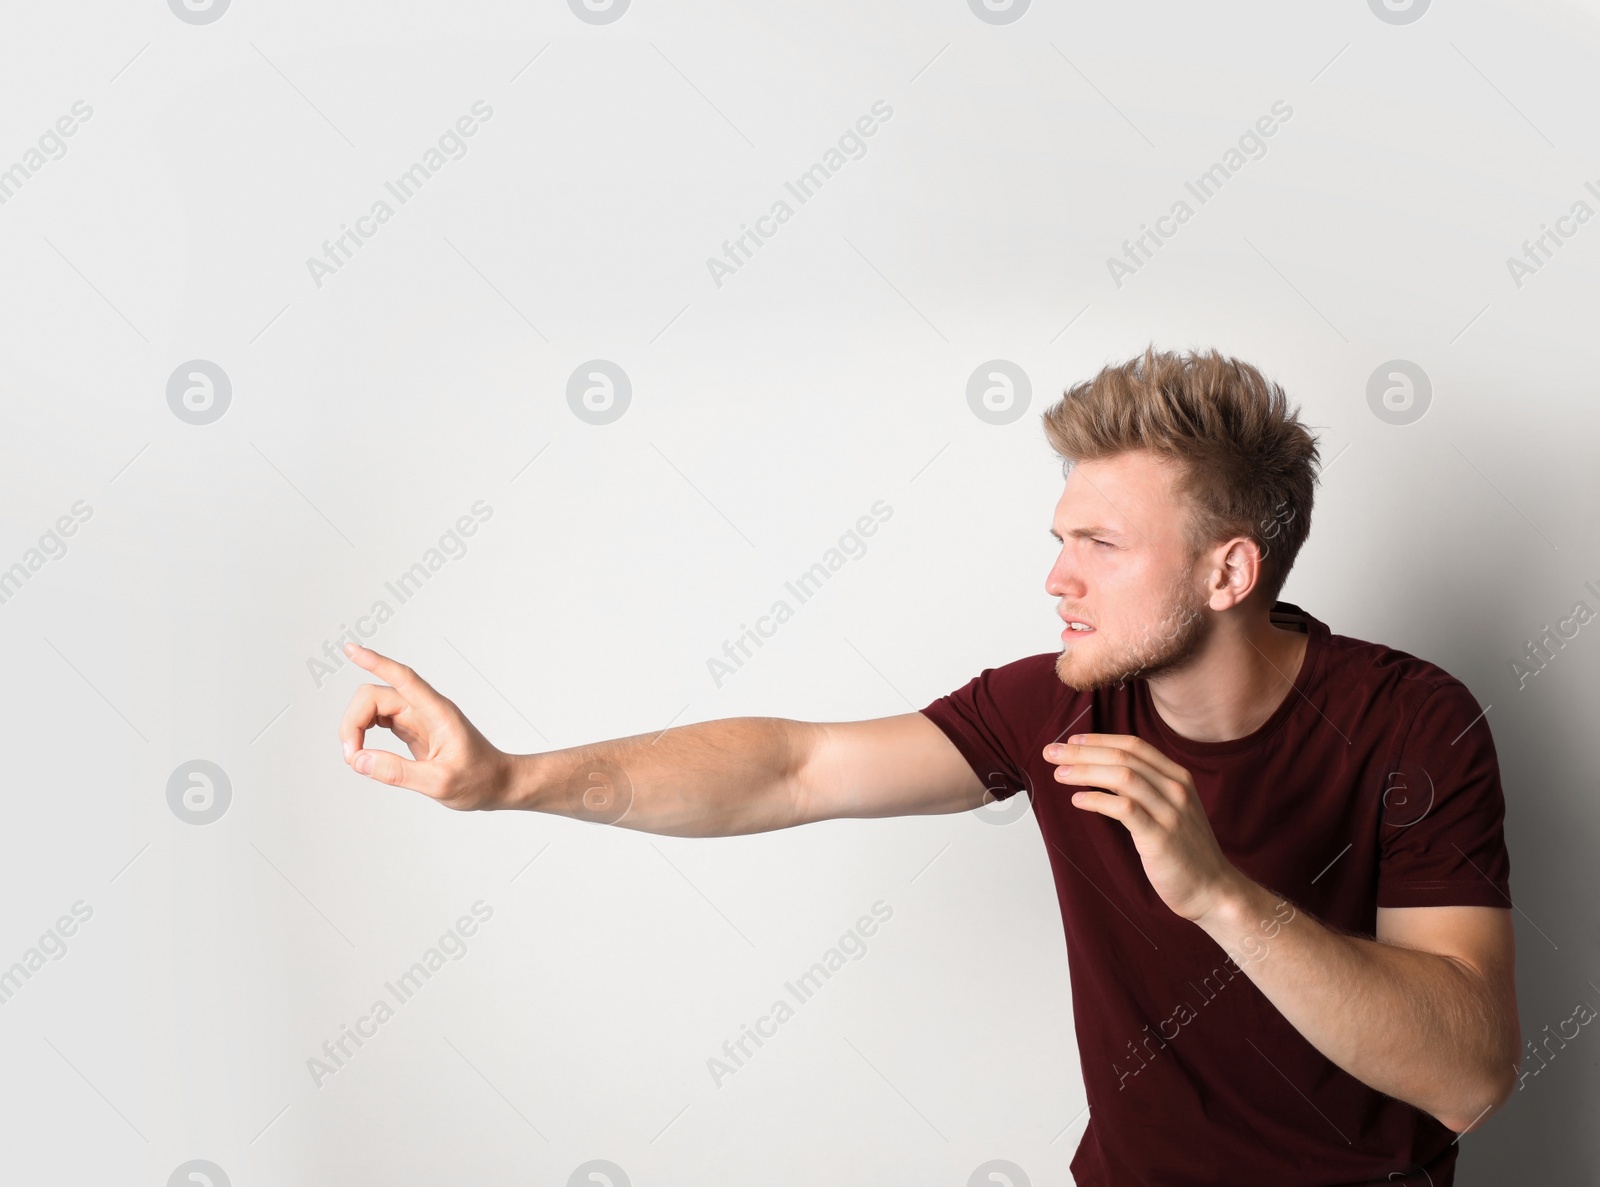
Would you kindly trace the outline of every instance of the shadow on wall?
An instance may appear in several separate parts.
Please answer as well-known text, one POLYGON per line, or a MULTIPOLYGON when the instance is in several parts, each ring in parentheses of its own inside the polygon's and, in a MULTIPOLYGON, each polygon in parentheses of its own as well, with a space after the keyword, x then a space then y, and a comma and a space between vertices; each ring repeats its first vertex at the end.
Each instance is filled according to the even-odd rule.
POLYGON ((1451 607, 1448 627, 1429 641, 1430 658, 1467 683, 1489 712, 1505 796, 1517 954, 1517 979, 1523 1046, 1521 1080, 1507 1104, 1481 1131, 1464 1136, 1456 1177, 1457 1187, 1495 1187, 1522 1182, 1600 1183, 1600 1148, 1594 1140, 1594 1109, 1600 1090, 1600 934, 1590 908, 1599 893, 1593 858, 1600 836, 1592 750, 1585 744, 1592 732, 1594 675, 1600 667, 1600 622, 1592 639, 1578 637, 1554 655, 1545 672, 1521 688, 1510 664, 1524 653, 1523 642, 1570 613, 1580 598, 1600 615, 1600 602, 1555 556, 1526 582, 1484 584, 1461 549, 1423 580, 1412 579, 1414 599, 1401 604, 1451 607), (1465 605, 1449 591, 1480 590, 1483 594, 1465 605))
POLYGON ((1508 715, 1496 733, 1507 811, 1517 949, 1517 977, 1523 1046, 1521 1079, 1510 1100, 1481 1132, 1465 1136, 1457 1181, 1460 1187, 1493 1187, 1532 1180, 1585 1184, 1600 1181, 1600 1149, 1594 1141, 1594 1102, 1600 1094, 1600 962, 1596 957, 1595 929, 1588 905, 1594 901, 1594 886, 1581 886, 1573 872, 1593 869, 1594 837, 1570 802, 1575 795, 1593 802, 1596 782, 1592 775, 1574 776, 1585 769, 1570 729, 1539 728, 1533 717, 1541 708, 1530 704, 1520 722, 1508 715))

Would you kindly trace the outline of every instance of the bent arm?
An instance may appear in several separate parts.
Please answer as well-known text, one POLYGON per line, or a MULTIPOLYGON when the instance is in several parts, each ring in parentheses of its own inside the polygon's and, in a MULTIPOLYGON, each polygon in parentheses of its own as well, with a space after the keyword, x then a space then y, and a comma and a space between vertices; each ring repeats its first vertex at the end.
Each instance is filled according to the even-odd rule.
POLYGON ((766 717, 728 718, 544 753, 511 756, 511 776, 502 807, 539 811, 668 835, 705 837, 749 834, 829 819, 957 812, 982 806, 985 787, 941 730, 918 712, 851 722, 808 722, 766 717))
POLYGON ((1217 941, 1292 1025, 1332 1062, 1369 1086, 1427 1112, 1451 1130, 1465 1133, 1506 1102, 1514 1088, 1521 1045, 1514 986, 1514 943, 1509 909, 1464 906, 1379 910, 1377 938, 1339 933, 1289 906, 1279 896, 1246 879, 1212 916, 1195 921, 1217 941))

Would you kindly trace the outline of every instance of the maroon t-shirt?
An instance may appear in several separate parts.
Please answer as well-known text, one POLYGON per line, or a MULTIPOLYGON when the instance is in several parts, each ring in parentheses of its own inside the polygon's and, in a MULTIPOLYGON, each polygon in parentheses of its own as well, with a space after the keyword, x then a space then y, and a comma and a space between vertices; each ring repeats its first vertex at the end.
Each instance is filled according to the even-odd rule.
POLYGON ((1478 703, 1464 685, 1431 663, 1386 647, 1336 635, 1300 608, 1279 602, 1273 621, 1309 635, 1296 687, 1258 730, 1234 741, 1196 743, 1173 732, 1155 711, 1146 681, 1081 693, 1060 683, 1051 651, 988 670, 922 710, 951 740, 998 799, 1026 790, 1045 841, 1064 921, 1076 1032, 1091 1118, 1070 1167, 1079 1187, 1189 1187, 1347 1187, 1404 1182, 1446 1187, 1453 1181, 1456 1135, 1428 1114, 1364 1085, 1315 1050, 1204 931, 1172 912, 1153 891, 1125 825, 1070 804, 1077 787, 1059 783, 1040 751, 1051 742, 1085 732, 1135 734, 1189 770, 1223 853, 1247 876, 1337 930, 1374 935, 1377 907, 1510 906, 1502 792, 1490 730, 1478 703))

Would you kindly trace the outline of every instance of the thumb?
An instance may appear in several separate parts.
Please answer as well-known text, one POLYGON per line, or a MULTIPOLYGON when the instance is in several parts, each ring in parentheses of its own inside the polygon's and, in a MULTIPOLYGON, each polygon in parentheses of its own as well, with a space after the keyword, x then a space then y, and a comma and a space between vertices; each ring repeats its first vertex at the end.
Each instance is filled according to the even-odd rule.
POLYGON ((353 756, 352 765, 356 771, 385 784, 406 787, 415 790, 422 790, 424 781, 420 764, 389 751, 380 749, 362 749, 353 756))

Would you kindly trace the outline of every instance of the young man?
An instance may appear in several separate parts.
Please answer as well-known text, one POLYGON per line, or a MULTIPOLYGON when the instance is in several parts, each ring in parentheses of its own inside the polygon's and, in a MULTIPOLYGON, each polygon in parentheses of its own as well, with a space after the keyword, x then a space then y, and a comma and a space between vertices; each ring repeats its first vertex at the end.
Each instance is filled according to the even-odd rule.
POLYGON ((1044 585, 1065 624, 1062 648, 990 669, 916 713, 838 724, 736 717, 537 755, 505 755, 412 670, 352 643, 351 659, 390 683, 359 688, 340 727, 347 762, 372 779, 417 790, 457 809, 525 808, 679 836, 734 835, 828 819, 962 811, 1026 791, 1047 846, 1064 921, 1079 1050, 1091 1117, 1070 1168, 1080 1187, 1200 1184, 1275 1187, 1452 1182, 1458 1134, 1482 1124, 1512 1093, 1520 1050, 1501 787, 1489 727, 1468 689, 1432 663, 1341 635, 1277 596, 1309 528, 1318 450, 1279 388, 1237 359, 1147 352, 1074 387, 1044 414, 1045 431, 1068 471, 1051 530, 1062 546, 1044 585), (361 748, 372 725, 392 729, 415 757, 361 748))

